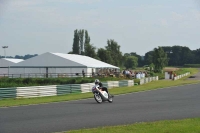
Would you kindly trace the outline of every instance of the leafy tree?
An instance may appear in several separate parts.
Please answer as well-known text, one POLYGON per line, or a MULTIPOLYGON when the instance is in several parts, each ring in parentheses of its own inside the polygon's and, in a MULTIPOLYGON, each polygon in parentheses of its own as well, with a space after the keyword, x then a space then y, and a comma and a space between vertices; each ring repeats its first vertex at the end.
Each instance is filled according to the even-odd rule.
POLYGON ((193 55, 193 57, 190 57, 194 60, 196 61, 193 63, 200 64, 200 48, 196 50, 194 50, 192 51, 193 55))
POLYGON ((89 44, 90 44, 90 38, 88 34, 88 32, 89 31, 85 30, 85 41, 84 45, 89 44))
POLYGON ((155 48, 153 54, 153 63, 155 66, 155 72, 161 72, 164 67, 168 64, 169 58, 168 60, 167 55, 161 47, 157 47, 159 48, 155 48))
POLYGON ((127 69, 132 69, 137 67, 138 63, 138 58, 134 56, 128 56, 125 62, 125 64, 124 64, 127 69))
POLYGON ((67 53, 69 54, 73 54, 73 52, 71 51, 69 52, 67 53))
MULTIPOLYGON (((38 56, 38 54, 33 54, 35 55, 26 54, 28 55, 22 56, 17 55, 13 58, 17 59, 25 59, 23 60, 29 59, 33 57, 38 56)), ((12 58, 14 57, 10 57, 12 58)))
POLYGON ((106 50, 110 52, 110 55, 112 59, 112 64, 116 66, 122 66, 122 61, 121 63, 122 57, 122 52, 120 50, 120 45, 118 45, 118 43, 113 40, 108 40, 107 43, 106 50))
POLYGON ((82 54, 83 56, 84 52, 84 46, 83 42, 84 38, 84 30, 82 29, 81 31, 80 29, 78 33, 79 37, 79 41, 80 43, 79 44, 81 45, 79 46, 80 48, 79 54, 82 54))
POLYGON ((97 58, 96 49, 97 48, 92 45, 88 43, 86 44, 85 45, 85 55, 93 58, 97 58))
POLYGON ((80 47, 79 44, 79 37, 78 30, 75 30, 74 33, 73 46, 72 50, 73 54, 79 54, 80 47))
POLYGON ((23 59, 25 60, 33 57, 38 56, 38 54, 33 54, 35 55, 26 54, 28 55, 25 55, 23 59))
POLYGON ((98 58, 102 61, 110 64, 113 64, 113 62, 110 51, 108 51, 102 48, 100 48, 99 50, 98 48, 97 54, 98 58))
POLYGON ((153 63, 153 52, 155 51, 150 51, 145 54, 144 65, 148 65, 152 63, 153 63))
POLYGON ((154 70, 155 66, 152 62, 149 66, 150 71, 154 70))
MULTIPOLYGON (((134 56, 138 58, 138 66, 140 66, 140 67, 144 65, 145 65, 145 63, 143 57, 139 55, 135 52, 132 52, 128 55, 133 56, 134 56)), ((129 54, 127 53, 124 54, 125 57, 125 54, 129 54)))

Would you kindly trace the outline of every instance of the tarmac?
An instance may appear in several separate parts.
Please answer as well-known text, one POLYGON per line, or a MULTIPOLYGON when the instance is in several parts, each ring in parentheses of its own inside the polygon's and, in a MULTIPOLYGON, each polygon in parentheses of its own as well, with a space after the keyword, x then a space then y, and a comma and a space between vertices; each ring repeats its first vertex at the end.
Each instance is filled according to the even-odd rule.
POLYGON ((190 80, 200 80, 200 69, 199 67, 199 72, 196 74, 192 75, 187 79, 190 80))

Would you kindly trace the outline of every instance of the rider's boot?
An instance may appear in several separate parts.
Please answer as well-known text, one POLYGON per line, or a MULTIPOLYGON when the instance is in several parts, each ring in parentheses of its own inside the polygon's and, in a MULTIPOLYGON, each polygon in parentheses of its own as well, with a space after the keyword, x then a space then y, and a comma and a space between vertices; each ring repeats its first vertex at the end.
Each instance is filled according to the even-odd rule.
POLYGON ((108 95, 108 96, 113 98, 114 96, 115 95, 111 95, 109 92, 108 95))

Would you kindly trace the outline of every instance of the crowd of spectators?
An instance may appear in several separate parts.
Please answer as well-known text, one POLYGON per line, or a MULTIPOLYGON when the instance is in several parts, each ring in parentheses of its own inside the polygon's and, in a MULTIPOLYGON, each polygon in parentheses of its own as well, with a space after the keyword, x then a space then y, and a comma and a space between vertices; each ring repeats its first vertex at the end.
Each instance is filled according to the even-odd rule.
POLYGON ((125 77, 130 78, 134 78, 139 79, 147 77, 147 72, 145 71, 140 71, 136 72, 138 71, 133 72, 132 70, 123 70, 122 72, 125 77))

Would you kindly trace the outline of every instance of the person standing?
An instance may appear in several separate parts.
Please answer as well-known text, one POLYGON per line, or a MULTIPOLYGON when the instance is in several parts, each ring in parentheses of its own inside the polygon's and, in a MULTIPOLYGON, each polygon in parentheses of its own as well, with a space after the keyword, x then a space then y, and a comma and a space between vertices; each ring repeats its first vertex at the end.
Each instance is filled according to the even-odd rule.
POLYGON ((85 73, 83 68, 82 70, 82 74, 84 78, 85 77, 85 73))

